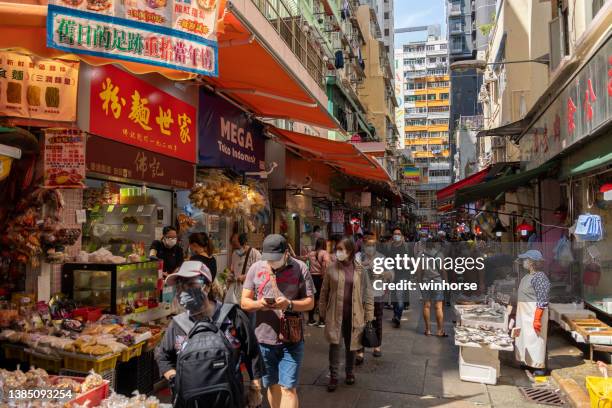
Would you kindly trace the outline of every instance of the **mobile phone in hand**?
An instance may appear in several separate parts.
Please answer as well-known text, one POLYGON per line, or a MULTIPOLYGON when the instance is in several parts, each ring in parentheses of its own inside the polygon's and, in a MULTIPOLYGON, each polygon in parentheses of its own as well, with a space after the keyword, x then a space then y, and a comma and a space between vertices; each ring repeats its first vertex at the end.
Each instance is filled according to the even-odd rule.
POLYGON ((274 298, 264 298, 265 302, 269 305, 274 305, 276 303, 276 299, 274 298))

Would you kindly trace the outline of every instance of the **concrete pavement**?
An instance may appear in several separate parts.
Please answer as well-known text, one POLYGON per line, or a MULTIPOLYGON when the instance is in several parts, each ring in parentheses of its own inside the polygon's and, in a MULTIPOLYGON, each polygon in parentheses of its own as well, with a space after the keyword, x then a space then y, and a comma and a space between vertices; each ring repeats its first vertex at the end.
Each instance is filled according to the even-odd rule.
MULTIPOLYGON (((524 372, 516 368, 512 368, 502 362, 502 374, 496 386, 465 382, 459 380, 458 361, 458 347, 454 346, 452 338, 452 313, 449 308, 444 309, 448 314, 445 325, 446 332, 451 336, 447 338, 424 336, 418 299, 404 315, 401 328, 393 329, 390 322, 391 312, 385 310, 385 322, 383 330, 383 357, 375 358, 367 353, 364 365, 356 368, 356 384, 352 386, 345 385, 341 376, 338 389, 333 393, 328 393, 326 389, 328 370, 328 345, 324 340, 323 329, 308 327, 306 334, 306 351, 301 374, 299 391, 301 408, 375 408, 430 407, 460 408, 467 407, 545 407, 537 404, 528 403, 522 398, 517 386, 529 386, 530 382, 524 372)), ((501 358, 511 361, 513 356, 508 355, 501 358)))

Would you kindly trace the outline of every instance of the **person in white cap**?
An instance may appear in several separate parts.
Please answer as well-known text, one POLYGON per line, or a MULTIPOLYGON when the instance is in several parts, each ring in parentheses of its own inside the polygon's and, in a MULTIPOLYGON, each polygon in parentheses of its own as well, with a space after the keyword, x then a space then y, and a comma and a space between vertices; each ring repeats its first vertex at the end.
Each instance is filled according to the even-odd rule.
MULTIPOLYGON (((174 317, 171 321, 160 344, 156 350, 156 358, 160 372, 168 382, 174 394, 175 390, 175 384, 179 384, 181 379, 177 377, 177 364, 181 350, 183 350, 190 338, 191 329, 200 321, 211 321, 218 325, 231 347, 240 351, 240 361, 251 364, 253 368, 252 381, 248 394, 249 406, 255 407, 262 404, 259 381, 264 369, 260 354, 258 342, 248 317, 242 310, 235 305, 218 303, 212 295, 212 276, 206 265, 199 261, 187 261, 182 264, 179 271, 167 277, 165 283, 176 288, 176 295, 179 303, 186 311, 174 317)), ((239 366, 234 368, 239 373, 239 366)))
POLYGON ((550 281, 542 269, 544 258, 539 250, 529 250, 517 257, 523 260, 523 266, 528 272, 521 281, 519 286, 516 319, 516 327, 521 330, 515 342, 515 354, 518 361, 534 370, 534 375, 544 375, 546 367, 546 350, 548 319, 548 309, 550 286, 550 281))

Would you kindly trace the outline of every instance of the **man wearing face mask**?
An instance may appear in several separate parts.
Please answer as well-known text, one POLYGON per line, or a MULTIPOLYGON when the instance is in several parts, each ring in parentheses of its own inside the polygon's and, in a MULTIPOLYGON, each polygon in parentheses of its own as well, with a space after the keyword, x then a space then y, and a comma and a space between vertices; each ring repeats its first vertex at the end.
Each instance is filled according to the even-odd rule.
POLYGON ((160 240, 154 240, 151 246, 149 257, 153 259, 163 260, 163 267, 164 277, 176 271, 180 267, 184 260, 183 249, 178 243, 177 230, 171 226, 167 226, 163 228, 163 238, 160 240))
POLYGON ((306 264, 290 256, 287 241, 282 235, 273 234, 266 237, 264 241, 261 261, 254 263, 248 270, 242 293, 241 306, 243 310, 256 314, 256 324, 255 333, 259 342, 266 373, 262 378, 264 387, 268 388, 268 400, 271 407, 295 408, 299 406, 297 391, 298 378, 304 352, 303 332, 304 328, 302 313, 311 310, 314 306, 314 285, 306 264))
MULTIPOLYGON (((211 293, 211 287, 212 277, 206 265, 198 261, 185 261, 177 273, 169 275, 165 284, 175 287, 178 301, 186 311, 174 317, 171 321, 160 344, 156 350, 156 357, 160 372, 169 383, 174 392, 174 385, 179 383, 182 379, 177 377, 177 362, 181 351, 189 339, 189 333, 197 322, 205 320, 215 322, 223 320, 220 324, 220 329, 233 349, 240 350, 240 361, 250 363, 254 369, 251 375, 251 385, 248 393, 249 405, 254 407, 261 404, 259 378, 263 368, 256 336, 245 313, 237 307, 232 308, 224 319, 221 315, 223 304, 215 300, 211 293)), ((232 367, 238 378, 240 366, 232 367)))
MULTIPOLYGON (((398 226, 392 229, 392 240, 383 250, 385 256, 395 259, 399 256, 402 260, 406 254, 409 258, 413 256, 412 248, 405 240, 402 231, 398 226)), ((394 317, 393 315, 392 323, 395 328, 399 328, 401 323, 405 303, 409 306, 409 291, 394 291, 391 295, 396 297, 393 305, 394 317)), ((394 282, 400 282, 403 280, 410 280, 412 276, 410 270, 406 270, 402 268, 396 268, 393 270, 394 278, 394 282)))

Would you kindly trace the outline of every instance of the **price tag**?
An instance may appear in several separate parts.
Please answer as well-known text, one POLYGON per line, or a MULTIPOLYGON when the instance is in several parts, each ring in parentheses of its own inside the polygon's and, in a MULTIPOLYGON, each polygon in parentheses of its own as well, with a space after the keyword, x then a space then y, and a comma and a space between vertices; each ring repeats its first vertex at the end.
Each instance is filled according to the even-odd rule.
POLYGON ((78 224, 82 224, 86 222, 86 210, 82 209, 78 209, 80 210, 75 210, 76 219, 76 223, 78 224))
POLYGON ((136 232, 141 233, 143 231, 144 227, 145 226, 141 224, 140 226, 139 224, 136 230, 136 232))
POLYGON ((137 209, 137 213, 139 213, 143 211, 144 210, 144 206, 143 205, 139 205, 137 209))
POLYGON ((107 209, 108 214, 109 213, 113 212, 113 211, 115 207, 114 205, 109 205, 107 209))
POLYGON ((121 209, 121 213, 123 214, 128 212, 128 207, 124 207, 121 209))

